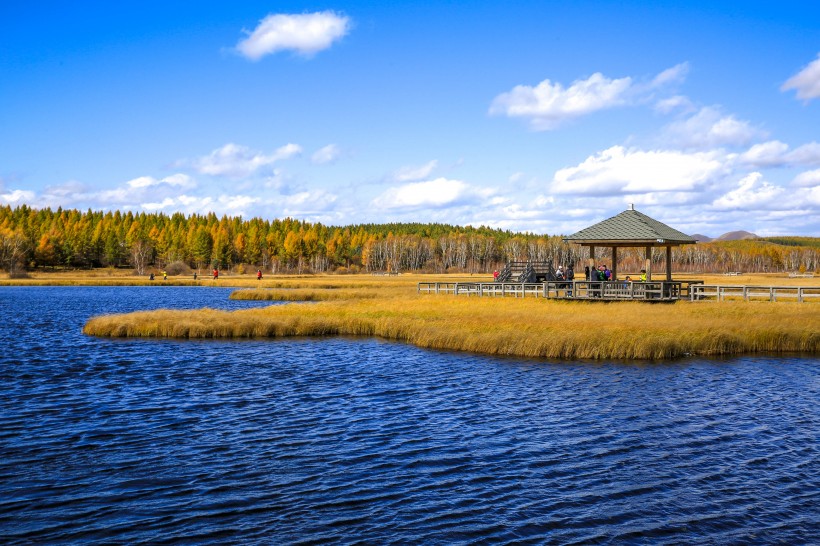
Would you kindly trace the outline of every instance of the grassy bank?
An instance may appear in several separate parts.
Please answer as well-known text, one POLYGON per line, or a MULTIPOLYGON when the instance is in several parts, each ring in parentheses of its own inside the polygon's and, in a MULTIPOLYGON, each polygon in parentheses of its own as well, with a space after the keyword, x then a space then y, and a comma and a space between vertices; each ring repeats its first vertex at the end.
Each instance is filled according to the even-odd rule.
POLYGON ((376 298, 378 294, 377 290, 364 288, 352 289, 322 288, 285 288, 281 289, 271 288, 242 289, 231 292, 230 299, 235 300, 278 301, 304 302, 313 301, 326 301, 360 299, 371 299, 376 298))
MULTIPOLYGON (((659 359, 679 357, 687 354, 712 355, 772 352, 820 352, 820 304, 707 302, 661 305, 632 302, 611 303, 550 301, 541 299, 477 298, 415 294, 415 284, 420 278, 376 279, 362 276, 359 288, 328 288, 333 279, 292 279, 291 290, 264 290, 270 299, 286 299, 295 294, 320 302, 306 306, 298 303, 232 312, 210 310, 188 311, 155 311, 96 317, 87 322, 84 331, 87 335, 121 337, 222 338, 267 338, 332 335, 374 336, 411 343, 420 347, 526 357, 605 359, 659 359)), ((340 285, 351 281, 347 278, 338 278, 340 285)))

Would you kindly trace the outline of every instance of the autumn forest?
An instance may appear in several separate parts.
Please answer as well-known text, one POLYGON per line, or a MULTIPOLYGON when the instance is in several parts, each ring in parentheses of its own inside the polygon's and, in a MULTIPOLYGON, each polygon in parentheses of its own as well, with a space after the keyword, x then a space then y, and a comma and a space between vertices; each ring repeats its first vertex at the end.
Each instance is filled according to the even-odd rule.
MULTIPOLYGON (((147 213, 36 209, 24 205, 0 207, 0 267, 12 276, 43 269, 130 267, 139 275, 154 269, 201 270, 215 267, 240 273, 255 268, 274 273, 419 271, 424 272, 486 273, 511 260, 528 260, 577 265, 587 257, 585 249, 564 243, 561 235, 543 235, 480 227, 414 223, 392 224, 365 224, 337 227, 291 219, 271 220, 224 216, 147 213)), ((747 272, 813 272, 820 269, 820 237, 778 237, 737 241, 721 241, 685 246, 673 249, 673 270, 684 272, 742 271, 747 272)), ((623 249, 619 254, 619 269, 627 271, 641 267, 643 249, 623 249)), ((663 270, 662 249, 653 258, 663 270)), ((608 256, 599 249, 597 254, 605 264, 608 256)))

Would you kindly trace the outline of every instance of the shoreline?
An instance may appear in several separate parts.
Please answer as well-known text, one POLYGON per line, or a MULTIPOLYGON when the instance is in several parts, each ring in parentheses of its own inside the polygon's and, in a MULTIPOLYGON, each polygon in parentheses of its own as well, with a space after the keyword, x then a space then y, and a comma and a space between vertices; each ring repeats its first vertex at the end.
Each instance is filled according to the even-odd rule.
POLYGON ((273 339, 285 337, 315 337, 338 336, 374 337, 408 343, 423 348, 529 358, 572 359, 666 360, 689 356, 722 356, 740 354, 820 353, 820 305, 780 303, 711 302, 681 302, 660 306, 637 302, 620 302, 602 306, 595 303, 546 300, 456 298, 394 294, 376 298, 323 299, 320 288, 310 304, 294 303, 234 311, 194 310, 179 311, 161 310, 92 317, 83 327, 84 334, 99 337, 134 337, 190 339, 273 339))

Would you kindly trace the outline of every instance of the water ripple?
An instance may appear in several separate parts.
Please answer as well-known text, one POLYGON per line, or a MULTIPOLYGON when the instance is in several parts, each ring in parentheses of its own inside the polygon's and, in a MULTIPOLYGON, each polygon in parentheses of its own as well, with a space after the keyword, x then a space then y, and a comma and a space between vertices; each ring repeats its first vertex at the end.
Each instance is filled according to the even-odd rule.
POLYGON ((260 544, 361 544, 454 543, 543 544, 818 543, 819 470, 818 358, 752 357, 721 360, 696 359, 666 364, 538 362, 433 352, 376 340, 329 339, 226 342, 103 340, 81 336, 82 323, 93 314, 149 308, 241 308, 261 303, 227 301, 228 290, 213 288, 0 288, 0 345, 0 540, 6 544, 74 542, 260 544))

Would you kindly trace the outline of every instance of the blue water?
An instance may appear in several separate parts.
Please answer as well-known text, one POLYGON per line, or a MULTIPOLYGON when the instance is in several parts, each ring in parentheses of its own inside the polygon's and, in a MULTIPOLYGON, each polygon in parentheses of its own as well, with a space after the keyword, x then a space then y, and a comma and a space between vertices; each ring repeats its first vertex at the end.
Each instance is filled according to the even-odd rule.
POLYGON ((634 544, 820 543, 819 359, 811 357, 742 357, 722 360, 696 359, 654 364, 530 361, 431 351, 379 340, 338 338, 250 341, 107 340, 82 336, 81 326, 93 314, 154 308, 242 308, 266 303, 228 301, 228 289, 159 287, 32 288, 0 287, 0 543, 93 543, 346 544, 634 544))

